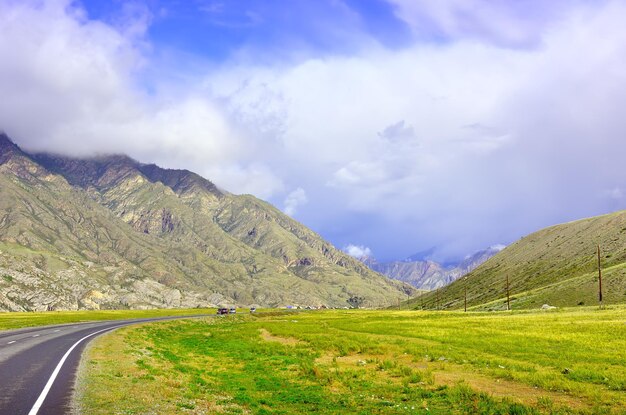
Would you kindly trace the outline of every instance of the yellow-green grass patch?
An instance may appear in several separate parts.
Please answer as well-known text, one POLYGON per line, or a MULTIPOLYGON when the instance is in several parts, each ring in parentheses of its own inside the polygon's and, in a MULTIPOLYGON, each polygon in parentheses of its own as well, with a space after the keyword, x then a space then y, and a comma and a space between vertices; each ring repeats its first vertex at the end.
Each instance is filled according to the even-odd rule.
POLYGON ((215 313, 216 309, 195 309, 161 309, 139 310, 97 310, 34 312, 0 312, 0 331, 5 330, 47 325, 66 324, 93 321, 116 320, 139 318, 146 318, 176 316, 211 314, 215 313))

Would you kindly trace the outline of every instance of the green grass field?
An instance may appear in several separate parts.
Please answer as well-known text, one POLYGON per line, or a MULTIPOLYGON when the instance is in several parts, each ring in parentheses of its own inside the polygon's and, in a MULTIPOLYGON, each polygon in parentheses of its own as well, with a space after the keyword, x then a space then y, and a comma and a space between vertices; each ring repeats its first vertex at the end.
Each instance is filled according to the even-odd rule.
POLYGON ((90 321, 117 320, 137 318, 144 318, 206 314, 214 314, 216 309, 153 309, 149 310, 131 310, 71 311, 37 312, 14 313, 16 312, 0 312, 0 330, 6 330, 37 326, 76 323, 90 321))
POLYGON ((603 310, 592 308, 537 312, 483 313, 384 311, 337 311, 297 313, 269 313, 165 322, 125 328, 96 339, 82 360, 76 398, 77 406, 84 414, 309 414, 626 414, 626 308, 615 307, 603 310))

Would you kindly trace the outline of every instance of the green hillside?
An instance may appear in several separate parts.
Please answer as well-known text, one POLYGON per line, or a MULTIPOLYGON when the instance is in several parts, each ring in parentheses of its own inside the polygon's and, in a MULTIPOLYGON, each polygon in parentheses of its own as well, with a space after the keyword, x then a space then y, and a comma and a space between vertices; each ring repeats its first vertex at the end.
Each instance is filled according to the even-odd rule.
POLYGON ((459 309, 464 307, 464 292, 466 286, 468 307, 476 309, 506 309, 506 276, 509 277, 512 308, 536 308, 546 304, 554 306, 598 305, 597 245, 601 246, 601 259, 603 270, 603 282, 604 304, 626 303, 626 210, 614 213, 553 226, 528 235, 505 249, 462 279, 436 292, 431 292, 411 301, 409 305, 414 308, 428 308, 459 309))
POLYGON ((405 297, 410 288, 382 277, 334 248, 319 236, 266 203, 251 196, 235 196, 222 191, 210 182, 188 171, 162 169, 153 165, 143 165, 123 155, 82 160, 57 156, 25 154, 5 137, 0 146, 0 310, 28 310, 98 308, 192 307, 225 304, 280 306, 290 304, 324 306, 347 306, 349 297, 362 297, 366 306, 381 306, 405 297))

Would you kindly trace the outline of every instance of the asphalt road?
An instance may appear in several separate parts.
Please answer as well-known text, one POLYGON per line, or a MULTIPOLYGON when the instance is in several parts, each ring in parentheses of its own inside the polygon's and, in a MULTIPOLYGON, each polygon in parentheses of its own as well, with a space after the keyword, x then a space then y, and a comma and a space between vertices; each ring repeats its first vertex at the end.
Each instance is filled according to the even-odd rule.
POLYGON ((126 325, 185 317, 156 318, 95 322, 30 328, 0 332, 0 415, 58 415, 69 414, 76 372, 82 351, 87 343, 99 335, 126 325))

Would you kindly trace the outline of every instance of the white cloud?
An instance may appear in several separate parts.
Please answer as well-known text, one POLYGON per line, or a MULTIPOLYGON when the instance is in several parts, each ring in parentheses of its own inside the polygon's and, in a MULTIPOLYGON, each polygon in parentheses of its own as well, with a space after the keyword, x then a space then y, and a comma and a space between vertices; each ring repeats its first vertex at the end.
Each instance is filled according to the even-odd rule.
POLYGON ((382 131, 378 133, 379 137, 394 142, 409 141, 414 139, 415 135, 414 128, 409 125, 405 125, 405 121, 403 120, 388 126, 382 131))
POLYGON ((309 201, 303 188, 298 188, 288 194, 284 201, 284 211, 287 215, 292 216, 294 215, 299 207, 304 205, 309 201))
POLYGON ((219 99, 200 89, 184 85, 172 85, 157 79, 148 94, 145 89, 147 63, 144 53, 147 41, 142 37, 151 18, 141 7, 125 7, 123 15, 114 26, 86 19, 84 12, 68 0, 48 1, 0 2, 0 90, 4 91, 0 104, 0 127, 27 149, 56 151, 78 155, 115 152, 126 153, 142 161, 158 161, 166 167, 180 167, 210 174, 210 178, 230 191, 254 193, 262 197, 269 197, 282 190, 284 184, 258 156, 264 152, 264 143, 257 142, 240 120, 223 108, 219 99))
POLYGON ((562 18, 563 14, 581 4, 579 0, 552 0, 548 2, 540 0, 529 0, 522 2, 495 2, 487 0, 435 0, 418 2, 413 0, 388 0, 395 8, 396 15, 408 24, 417 36, 442 38, 452 40, 473 38, 483 42, 510 47, 523 47, 536 46, 540 43, 549 23, 562 18))
POLYGON ((343 248, 343 251, 354 258, 361 259, 372 256, 372 252, 370 248, 360 245, 356 245, 350 244, 343 248))
POLYGON ((333 178, 329 184, 333 186, 353 186, 358 185, 371 186, 383 182, 387 182, 390 178, 390 173, 387 169, 386 163, 372 160, 367 162, 355 161, 351 162, 337 170, 334 174, 333 178))
POLYGON ((401 257, 434 245, 443 249, 441 255, 463 255, 500 241, 509 242, 541 226, 618 208, 621 193, 602 191, 626 181, 623 167, 626 93, 626 33, 622 28, 626 15, 624 2, 555 4, 535 25, 516 6, 512 12, 479 0, 430 2, 395 1, 397 13, 417 31, 424 22, 437 25, 452 42, 424 43, 393 50, 372 46, 353 56, 335 55, 261 67, 229 61, 198 76, 179 68, 179 78, 143 78, 150 66, 143 33, 150 20, 143 13, 116 27, 91 21, 68 2, 0 2, 0 127, 27 147, 85 154, 95 151, 124 152, 145 161, 194 170, 233 192, 247 192, 285 204, 284 208, 342 247, 357 238, 383 257, 401 257), (470 26, 463 26, 458 12, 471 13, 470 26))
MULTIPOLYGON (((553 223, 605 211, 611 207, 597 194, 605 182, 625 182, 626 178, 617 149, 624 149, 624 119, 617 109, 626 105, 626 85, 621 68, 626 68, 626 33, 621 28, 626 9, 622 3, 616 2, 596 8, 581 7, 564 16, 555 24, 542 26, 541 46, 530 49, 505 48, 486 42, 459 39, 449 45, 419 45, 403 50, 370 49, 365 55, 311 59, 294 66, 279 68, 238 67, 213 81, 264 85, 280 98, 272 103, 283 108, 284 130, 274 148, 279 156, 272 166, 287 181, 307 182, 307 190, 323 195, 298 212, 305 220, 312 210, 367 216, 370 223, 349 229, 384 256, 408 255, 414 250, 437 245, 442 256, 459 255, 489 246, 498 241, 512 242, 524 234, 553 223), (388 140, 395 133, 416 139, 388 140)), ((343 224, 310 223, 319 231, 343 224)))

